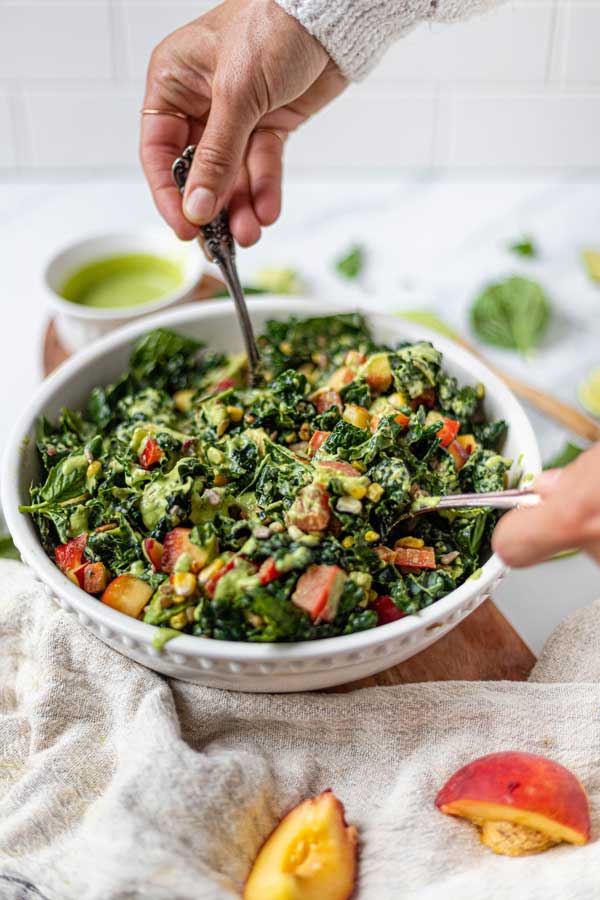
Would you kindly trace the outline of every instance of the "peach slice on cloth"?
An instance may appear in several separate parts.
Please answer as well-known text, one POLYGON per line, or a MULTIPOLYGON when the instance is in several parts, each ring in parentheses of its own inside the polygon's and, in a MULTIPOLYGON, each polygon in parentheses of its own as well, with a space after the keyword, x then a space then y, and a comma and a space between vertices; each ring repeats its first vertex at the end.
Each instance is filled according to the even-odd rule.
POLYGON ((357 830, 345 822, 343 805, 330 791, 326 791, 299 804, 284 818, 267 839, 259 852, 245 885, 243 900, 348 900, 355 886, 357 862, 357 830))
POLYGON ((588 842, 590 835, 590 818, 588 797, 582 784, 567 768, 545 757, 521 752, 500 752, 476 759, 456 772, 438 793, 435 804, 443 813, 467 818, 481 828, 481 841, 498 854, 517 856, 543 851, 560 842, 582 845, 588 842))

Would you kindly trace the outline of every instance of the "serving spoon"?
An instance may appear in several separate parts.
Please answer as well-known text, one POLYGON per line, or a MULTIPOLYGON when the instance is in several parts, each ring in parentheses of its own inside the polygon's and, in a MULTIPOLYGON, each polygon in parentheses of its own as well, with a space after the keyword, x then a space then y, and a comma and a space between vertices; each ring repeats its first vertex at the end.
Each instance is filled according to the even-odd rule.
MULTIPOLYGON (((224 281, 235 304, 238 319, 241 329, 248 362, 249 380, 251 387, 254 383, 260 362, 260 356, 242 287, 240 281, 235 260, 236 252, 235 243, 230 230, 227 210, 223 208, 209 224, 200 227, 203 249, 209 261, 216 263, 220 270, 224 281)), ((173 178, 180 193, 183 194, 197 145, 189 145, 172 165, 173 178)))
POLYGON ((480 493, 453 494, 441 496, 424 496, 416 498, 406 516, 410 518, 445 509, 476 508, 493 508, 506 510, 521 507, 535 507, 541 502, 541 496, 532 489, 509 489, 509 490, 480 493))

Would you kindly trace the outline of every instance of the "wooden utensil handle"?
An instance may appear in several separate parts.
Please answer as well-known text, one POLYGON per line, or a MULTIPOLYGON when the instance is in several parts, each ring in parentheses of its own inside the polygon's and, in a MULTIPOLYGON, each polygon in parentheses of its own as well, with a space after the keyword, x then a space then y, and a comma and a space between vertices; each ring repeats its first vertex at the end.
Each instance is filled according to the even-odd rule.
POLYGON ((465 349, 480 359, 518 396, 528 402, 542 413, 560 424, 573 433, 591 442, 600 442, 600 424, 567 403, 557 399, 545 392, 509 375, 499 368, 493 365, 466 339, 460 338, 457 342, 465 349))
POLYGON ((530 403, 543 413, 561 424, 570 431, 589 441, 595 442, 600 441, 600 425, 570 405, 553 397, 546 393, 504 373, 495 370, 513 392, 530 403))

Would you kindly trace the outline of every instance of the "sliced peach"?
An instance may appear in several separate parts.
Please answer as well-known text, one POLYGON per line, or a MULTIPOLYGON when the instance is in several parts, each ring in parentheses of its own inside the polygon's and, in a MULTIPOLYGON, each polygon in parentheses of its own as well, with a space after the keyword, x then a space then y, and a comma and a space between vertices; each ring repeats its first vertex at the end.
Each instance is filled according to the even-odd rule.
POLYGON ((335 391, 339 392, 343 387, 352 382, 355 376, 355 372, 348 366, 342 366, 333 373, 329 379, 328 383, 328 387, 335 391))
POLYGON ((346 824, 343 805, 330 791, 326 791, 298 805, 280 822, 261 848, 246 882, 243 895, 244 900, 348 900, 354 889, 357 866, 357 830, 346 824))
POLYGON ((173 572, 178 561, 184 554, 189 556, 190 570, 196 573, 206 566, 210 559, 210 551, 191 542, 190 537, 191 529, 178 527, 166 534, 163 544, 163 550, 161 562, 162 570, 169 573, 173 572))
POLYGON ((481 840, 495 852, 503 855, 518 856, 542 851, 557 843, 566 842, 581 845, 588 842, 590 835, 590 815, 587 795, 581 783, 567 768, 545 757, 519 752, 500 752, 479 758, 457 771, 440 791, 436 799, 436 806, 444 813, 469 819, 481 828, 481 840))
POLYGON ((308 398, 315 404, 318 414, 322 414, 334 406, 338 408, 341 413, 342 407, 342 402, 341 397, 338 391, 329 388, 325 388, 317 391, 308 398))
POLYGON ((332 432, 316 430, 310 440, 308 446, 308 456, 312 458, 331 434, 332 432))
POLYGON ((109 575, 108 571, 102 562, 87 563, 80 567, 74 573, 81 588, 87 592, 94 594, 102 592, 107 586, 109 575))
POLYGON ((364 429, 368 427, 370 420, 369 412, 365 407, 354 404, 347 404, 344 408, 342 415, 342 418, 347 422, 359 428, 364 429))
POLYGON ((139 578, 130 574, 123 574, 114 579, 106 588, 102 594, 101 601, 107 605, 127 615, 137 618, 151 598, 153 591, 152 587, 146 582, 139 578))
POLYGON ((65 545, 60 545, 55 548, 55 555, 56 563, 64 574, 74 573, 76 569, 80 568, 83 563, 83 555, 87 542, 88 534, 85 532, 75 538, 69 541, 65 545))
POLYGON ((382 393, 388 390, 392 383, 392 372, 389 360, 388 355, 384 353, 379 353, 371 356, 361 368, 360 372, 371 389, 377 393, 382 393))
POLYGON ((152 538, 145 538, 142 545, 144 555, 155 571, 160 571, 162 566, 163 552, 163 544, 152 538))
POLYGON ((323 531, 328 527, 331 517, 331 512, 329 504, 329 495, 324 487, 316 482, 302 488, 286 515, 286 520, 289 525, 293 525, 305 532, 314 532, 323 531))

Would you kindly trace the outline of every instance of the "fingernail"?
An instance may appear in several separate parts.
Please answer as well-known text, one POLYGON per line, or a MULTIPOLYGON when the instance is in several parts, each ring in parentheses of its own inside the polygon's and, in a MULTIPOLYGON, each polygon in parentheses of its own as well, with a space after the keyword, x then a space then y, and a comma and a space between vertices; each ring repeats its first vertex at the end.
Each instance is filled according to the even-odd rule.
POLYGON ((214 216, 217 200, 216 195, 209 189, 202 187, 197 187, 184 199, 184 213, 187 219, 197 224, 204 224, 210 221, 214 216))
POLYGON ((542 493, 551 493, 556 487, 562 475, 562 469, 556 468, 544 472, 535 479, 535 488, 542 493))

